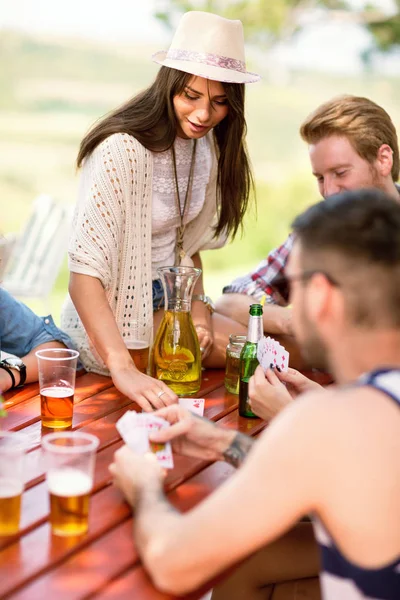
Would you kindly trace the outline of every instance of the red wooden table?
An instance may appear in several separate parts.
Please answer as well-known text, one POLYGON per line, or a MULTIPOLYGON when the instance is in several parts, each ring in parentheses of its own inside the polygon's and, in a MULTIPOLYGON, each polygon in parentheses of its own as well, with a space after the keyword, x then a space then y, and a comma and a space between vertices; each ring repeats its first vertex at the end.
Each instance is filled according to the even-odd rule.
MULTIPOLYGON (((29 443, 26 484, 22 502, 21 528, 18 536, 0 539, 0 598, 35 600, 49 599, 66 600, 95 598, 116 599, 165 600, 173 597, 156 591, 143 568, 132 537, 132 518, 130 509, 111 483, 108 467, 115 451, 123 443, 114 425, 126 410, 134 409, 135 405, 115 388, 109 378, 93 374, 83 374, 77 378, 73 423, 73 429, 91 433, 99 437, 100 443, 97 455, 94 488, 92 492, 88 534, 79 537, 65 538, 52 535, 48 519, 49 507, 47 490, 40 458, 41 436, 50 431, 42 431, 40 419, 40 401, 37 384, 30 384, 20 391, 6 394, 7 415, 0 423, 1 429, 22 431, 29 443)), ((168 496, 173 505, 183 511, 188 510, 205 497, 232 473, 233 468, 223 463, 215 463, 175 456, 175 468, 169 473, 166 482, 168 496)), ((239 417, 237 409, 238 397, 224 391, 222 370, 204 371, 202 387, 198 395, 205 398, 205 416, 226 426, 255 436, 266 424, 259 419, 247 419, 239 417)), ((189 596, 193 600, 202 596, 200 591, 189 596)))

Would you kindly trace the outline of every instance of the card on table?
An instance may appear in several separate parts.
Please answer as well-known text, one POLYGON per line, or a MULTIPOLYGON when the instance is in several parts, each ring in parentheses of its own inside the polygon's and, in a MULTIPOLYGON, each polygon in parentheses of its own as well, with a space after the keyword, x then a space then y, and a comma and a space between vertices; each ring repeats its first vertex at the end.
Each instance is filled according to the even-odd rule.
POLYGON ((178 402, 180 406, 181 406, 202 417, 204 413, 205 399, 201 398, 202 399, 196 398, 185 398, 181 397, 178 402))
POLYGON ((148 452, 153 452, 156 456, 159 463, 165 468, 172 469, 174 465, 173 460, 172 450, 170 442, 163 444, 154 443, 149 440, 149 433, 170 426, 166 420, 148 413, 137 413, 134 411, 127 411, 118 421, 116 424, 117 429, 124 441, 134 452, 141 454, 148 452))

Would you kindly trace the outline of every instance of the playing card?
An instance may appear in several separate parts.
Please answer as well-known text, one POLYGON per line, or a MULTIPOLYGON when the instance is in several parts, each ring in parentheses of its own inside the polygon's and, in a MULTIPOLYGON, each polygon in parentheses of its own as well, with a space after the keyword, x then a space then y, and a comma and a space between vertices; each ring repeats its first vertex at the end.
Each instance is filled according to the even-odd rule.
POLYGON ((273 368, 278 367, 284 371, 288 370, 289 354, 284 347, 271 337, 264 337, 258 342, 257 353, 257 358, 265 373, 268 368, 273 368))
POLYGON ((280 358, 280 367, 282 371, 286 371, 288 370, 289 360, 289 353, 283 346, 281 351, 280 358))
POLYGON ((265 360, 266 350, 266 340, 265 336, 259 340, 257 347, 257 358, 259 363, 265 371, 264 358, 265 360))
POLYGON ((196 414, 203 417, 204 412, 205 400, 196 398, 179 398, 179 405, 196 414))
POLYGON ((173 460, 171 444, 168 442, 165 444, 154 443, 149 440, 149 433, 156 430, 171 426, 166 420, 148 413, 137 413, 134 411, 127 411, 119 420, 116 424, 117 429, 126 444, 135 452, 142 454, 150 451, 155 454, 159 463, 165 468, 173 468, 173 460))

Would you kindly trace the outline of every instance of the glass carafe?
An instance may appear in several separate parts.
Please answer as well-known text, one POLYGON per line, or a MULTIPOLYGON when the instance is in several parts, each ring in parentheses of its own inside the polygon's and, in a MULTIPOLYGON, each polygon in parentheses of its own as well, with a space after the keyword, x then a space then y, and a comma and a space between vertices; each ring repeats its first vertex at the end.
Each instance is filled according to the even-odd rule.
POLYGON ((199 391, 201 383, 201 354, 198 338, 193 323, 190 310, 193 290, 197 280, 201 273, 201 269, 181 266, 182 267, 162 267, 157 270, 161 278, 165 295, 165 314, 157 332, 153 346, 151 361, 151 375, 163 381, 179 396, 189 396, 199 391))

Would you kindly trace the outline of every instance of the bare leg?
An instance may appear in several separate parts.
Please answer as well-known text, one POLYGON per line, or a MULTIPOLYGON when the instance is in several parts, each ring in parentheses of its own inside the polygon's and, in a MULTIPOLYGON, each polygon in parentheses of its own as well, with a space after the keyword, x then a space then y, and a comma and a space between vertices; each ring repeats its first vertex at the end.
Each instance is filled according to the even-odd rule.
POLYGON ((293 600, 298 598, 313 600, 320 600, 320 595, 318 579, 319 565, 319 556, 318 547, 315 541, 311 522, 300 522, 291 530, 279 539, 257 552, 237 568, 231 576, 213 590, 212 600, 293 600))

